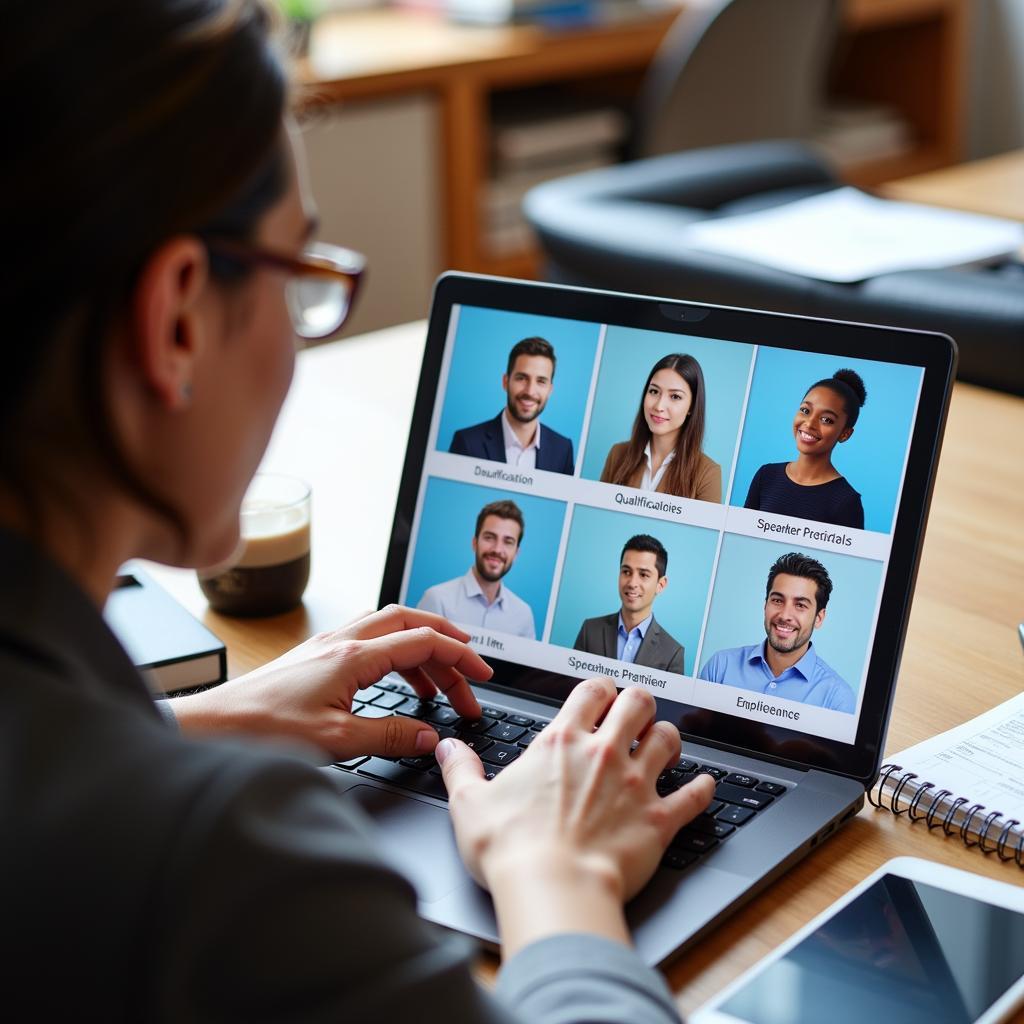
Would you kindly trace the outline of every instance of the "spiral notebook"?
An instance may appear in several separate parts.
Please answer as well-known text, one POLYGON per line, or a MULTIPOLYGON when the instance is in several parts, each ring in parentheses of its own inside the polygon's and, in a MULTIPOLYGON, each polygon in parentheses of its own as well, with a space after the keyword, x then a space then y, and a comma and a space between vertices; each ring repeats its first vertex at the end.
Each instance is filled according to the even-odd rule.
POLYGON ((1024 869, 1024 692, 972 720, 895 755, 883 767, 869 797, 872 803, 897 815, 907 815, 911 821, 923 821, 929 829, 942 829, 946 835, 957 835, 967 845, 1015 862, 1024 869))

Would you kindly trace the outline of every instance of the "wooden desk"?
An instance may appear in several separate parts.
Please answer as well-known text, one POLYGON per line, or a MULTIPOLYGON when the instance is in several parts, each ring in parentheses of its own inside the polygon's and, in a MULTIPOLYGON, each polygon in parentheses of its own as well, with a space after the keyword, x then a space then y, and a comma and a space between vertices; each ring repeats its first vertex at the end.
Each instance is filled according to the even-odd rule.
MULTIPOLYGON (((416 323, 305 352, 264 466, 309 478, 314 494, 313 572, 304 610, 267 620, 233 620, 208 611, 191 573, 161 568, 156 575, 227 642, 232 675, 254 668, 317 630, 328 628, 376 604, 425 334, 425 324, 416 323)), ((895 751, 978 714, 1019 691, 1024 683, 1024 664, 1015 627, 1024 614, 1024 550, 1019 533, 1024 520, 1024 400, 959 384, 954 395, 887 748, 895 751)), ((689 1012, 890 857, 913 854, 1024 885, 1024 872, 893 817, 868 809, 676 963, 666 972, 683 1012, 689 1012)), ((493 972, 493 959, 484 957, 483 975, 493 972)))
POLYGON ((1024 221, 1024 149, 947 168, 898 179, 881 185, 877 191, 888 198, 925 203, 983 214, 1024 221))
MULTIPOLYGON (((309 104, 322 110, 340 103, 415 94, 430 95, 439 104, 442 136, 437 180, 442 183, 443 267, 511 276, 534 276, 539 266, 536 252, 499 257, 487 251, 482 235, 479 205, 489 170, 490 101, 496 93, 544 84, 626 99, 635 94, 637 84, 673 20, 675 12, 649 13, 608 25, 552 31, 533 26, 476 27, 452 24, 431 13, 392 9, 324 16, 314 26, 310 55, 300 72, 311 91, 309 104)), ((899 158, 865 164, 849 172, 851 183, 865 186, 954 163, 962 158, 967 20, 966 0, 843 0, 843 17, 830 88, 835 95, 891 105, 907 119, 915 136, 912 150, 899 158)))

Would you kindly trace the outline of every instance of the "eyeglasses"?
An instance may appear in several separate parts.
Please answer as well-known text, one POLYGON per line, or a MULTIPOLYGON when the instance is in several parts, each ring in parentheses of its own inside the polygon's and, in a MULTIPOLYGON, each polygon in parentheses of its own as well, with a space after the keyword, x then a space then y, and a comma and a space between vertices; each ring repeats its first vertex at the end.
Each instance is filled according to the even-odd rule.
POLYGON ((213 252, 243 264, 273 267, 290 276, 285 286, 285 297, 294 330, 299 337, 306 340, 321 340, 331 337, 342 327, 352 308, 366 263, 366 257, 356 251, 324 243, 314 243, 301 256, 293 257, 272 252, 238 241, 219 238, 206 238, 205 244, 213 252))

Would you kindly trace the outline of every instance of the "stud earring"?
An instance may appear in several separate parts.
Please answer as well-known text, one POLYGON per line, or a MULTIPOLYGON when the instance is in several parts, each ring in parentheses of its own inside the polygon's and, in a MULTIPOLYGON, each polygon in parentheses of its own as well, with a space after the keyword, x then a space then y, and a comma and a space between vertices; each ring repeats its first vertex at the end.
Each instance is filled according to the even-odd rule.
POLYGON ((192 386, 190 382, 184 382, 180 388, 180 397, 186 404, 191 402, 193 394, 192 386))

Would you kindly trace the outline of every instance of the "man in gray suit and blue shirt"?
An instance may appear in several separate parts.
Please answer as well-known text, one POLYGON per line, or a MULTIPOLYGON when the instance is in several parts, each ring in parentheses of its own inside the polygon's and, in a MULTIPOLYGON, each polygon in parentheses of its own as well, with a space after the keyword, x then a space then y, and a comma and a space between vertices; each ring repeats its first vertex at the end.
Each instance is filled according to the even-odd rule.
POLYGON ((655 599, 668 585, 667 570, 668 554, 661 542, 646 533, 629 538, 622 550, 618 583, 621 606, 619 612, 584 620, 574 644, 575 649, 589 653, 664 671, 684 674, 684 648, 655 621, 652 610, 655 599))

